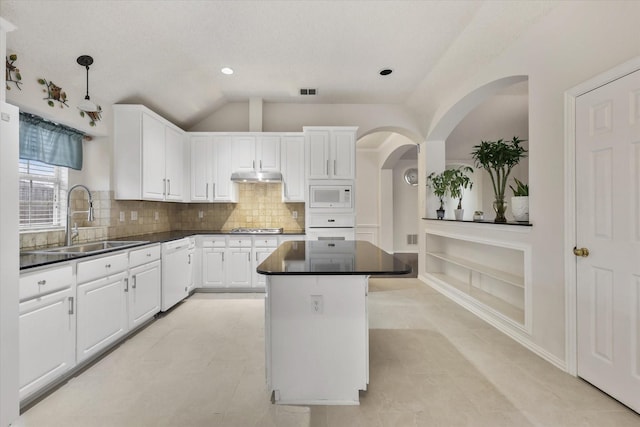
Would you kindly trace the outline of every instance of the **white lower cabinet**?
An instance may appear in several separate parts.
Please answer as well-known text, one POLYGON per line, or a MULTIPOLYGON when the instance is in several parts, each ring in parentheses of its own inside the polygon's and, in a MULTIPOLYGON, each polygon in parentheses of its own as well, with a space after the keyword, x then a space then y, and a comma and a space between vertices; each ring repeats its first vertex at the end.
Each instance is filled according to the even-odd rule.
POLYGON ((251 288, 251 238, 246 239, 233 239, 234 243, 229 242, 229 264, 227 270, 227 282, 229 287, 244 288, 251 288), (236 241, 240 241, 239 245, 234 247, 236 241))
POLYGON ((136 328, 144 323, 160 311, 161 296, 160 291, 161 269, 161 264, 159 260, 130 269, 129 276, 128 309, 128 326, 130 330, 136 328))
POLYGON ((199 236, 198 240, 200 280, 196 287, 214 289, 263 290, 265 286, 265 276, 257 273, 256 269, 278 246, 281 242, 291 240, 305 240, 305 235, 288 235, 273 236, 241 236, 235 235, 199 236))
POLYGON ((253 254, 253 264, 251 269, 253 275, 252 280, 252 284, 254 288, 264 289, 266 284, 266 276, 257 273, 257 267, 274 251, 275 251, 278 245, 278 237, 254 237, 253 254))
POLYGON ((118 273, 97 280, 82 284, 77 286, 77 359, 79 363, 89 358, 116 341, 128 331, 127 304, 128 279, 126 271, 118 273))
POLYGON ((225 256, 226 248, 208 247, 202 249, 202 282, 203 287, 224 287, 226 282, 225 277, 225 256))
POLYGON ((70 286, 66 289, 21 303, 19 307, 19 346, 20 364, 19 375, 20 387, 19 394, 21 399, 26 398, 66 372, 75 365, 75 352, 76 320, 74 304, 74 288, 70 286))

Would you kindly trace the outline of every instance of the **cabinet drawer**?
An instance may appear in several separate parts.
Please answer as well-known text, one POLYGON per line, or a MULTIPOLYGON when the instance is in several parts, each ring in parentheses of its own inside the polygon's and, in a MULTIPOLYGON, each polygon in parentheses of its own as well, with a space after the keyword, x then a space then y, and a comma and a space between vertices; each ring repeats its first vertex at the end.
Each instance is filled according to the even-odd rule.
POLYGON ((62 289, 71 287, 73 283, 72 265, 68 264, 63 266, 45 269, 30 273, 21 274, 19 282, 20 284, 19 295, 20 301, 35 297, 42 294, 47 294, 62 289))
POLYGON ((219 247, 223 248, 226 247, 226 237, 222 236, 218 237, 211 237, 203 238, 202 241, 201 246, 204 247, 219 247))
POLYGON ((353 214, 310 214, 308 227, 355 227, 355 218, 353 214))
POLYGON ((235 248, 239 247, 246 248, 251 248, 252 246, 252 241, 251 237, 241 237, 229 236, 229 247, 233 247, 235 248))
POLYGON ((141 249, 130 251, 129 264, 131 268, 151 262, 160 259, 160 245, 155 245, 151 246, 147 246, 141 249))
POLYGON ((128 259, 126 251, 115 255, 107 256, 95 259, 89 261, 79 262, 77 266, 77 282, 81 283, 106 276, 126 270, 128 265, 128 259))
POLYGON ((254 245, 257 249, 259 247, 276 248, 278 245, 278 238, 276 237, 254 237, 254 245))

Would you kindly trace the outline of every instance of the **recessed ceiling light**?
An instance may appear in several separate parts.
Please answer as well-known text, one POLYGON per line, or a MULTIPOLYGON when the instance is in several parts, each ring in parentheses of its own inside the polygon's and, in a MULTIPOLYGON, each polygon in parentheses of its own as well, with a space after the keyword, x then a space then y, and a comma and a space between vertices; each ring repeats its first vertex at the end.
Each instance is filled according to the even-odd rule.
POLYGON ((392 69, 384 68, 386 69, 382 69, 379 73, 380 75, 385 76, 390 75, 393 71, 392 69))
POLYGON ((221 69, 221 71, 223 74, 230 75, 234 73, 233 69, 232 69, 228 67, 225 67, 221 69))

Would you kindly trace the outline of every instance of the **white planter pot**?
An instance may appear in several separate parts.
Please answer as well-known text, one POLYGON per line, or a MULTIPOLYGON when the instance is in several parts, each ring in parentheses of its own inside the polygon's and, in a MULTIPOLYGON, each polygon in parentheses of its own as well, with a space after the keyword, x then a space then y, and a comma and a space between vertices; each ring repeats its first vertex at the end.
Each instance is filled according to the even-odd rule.
POLYGON ((529 222, 529 196, 519 196, 517 197, 511 197, 511 209, 515 220, 519 222, 529 222))
POLYGON ((454 213, 456 221, 461 221, 463 220, 464 210, 465 209, 455 209, 454 213))

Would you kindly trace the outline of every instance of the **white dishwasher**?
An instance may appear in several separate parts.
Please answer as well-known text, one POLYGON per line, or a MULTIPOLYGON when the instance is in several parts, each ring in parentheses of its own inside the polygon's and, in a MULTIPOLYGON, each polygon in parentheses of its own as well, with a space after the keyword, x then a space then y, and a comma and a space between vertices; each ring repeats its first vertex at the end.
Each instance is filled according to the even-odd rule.
POLYGON ((161 310, 165 311, 169 309, 180 301, 188 296, 189 289, 192 284, 193 266, 193 249, 195 245, 194 239, 190 238, 185 238, 168 242, 162 244, 162 287, 161 310))

